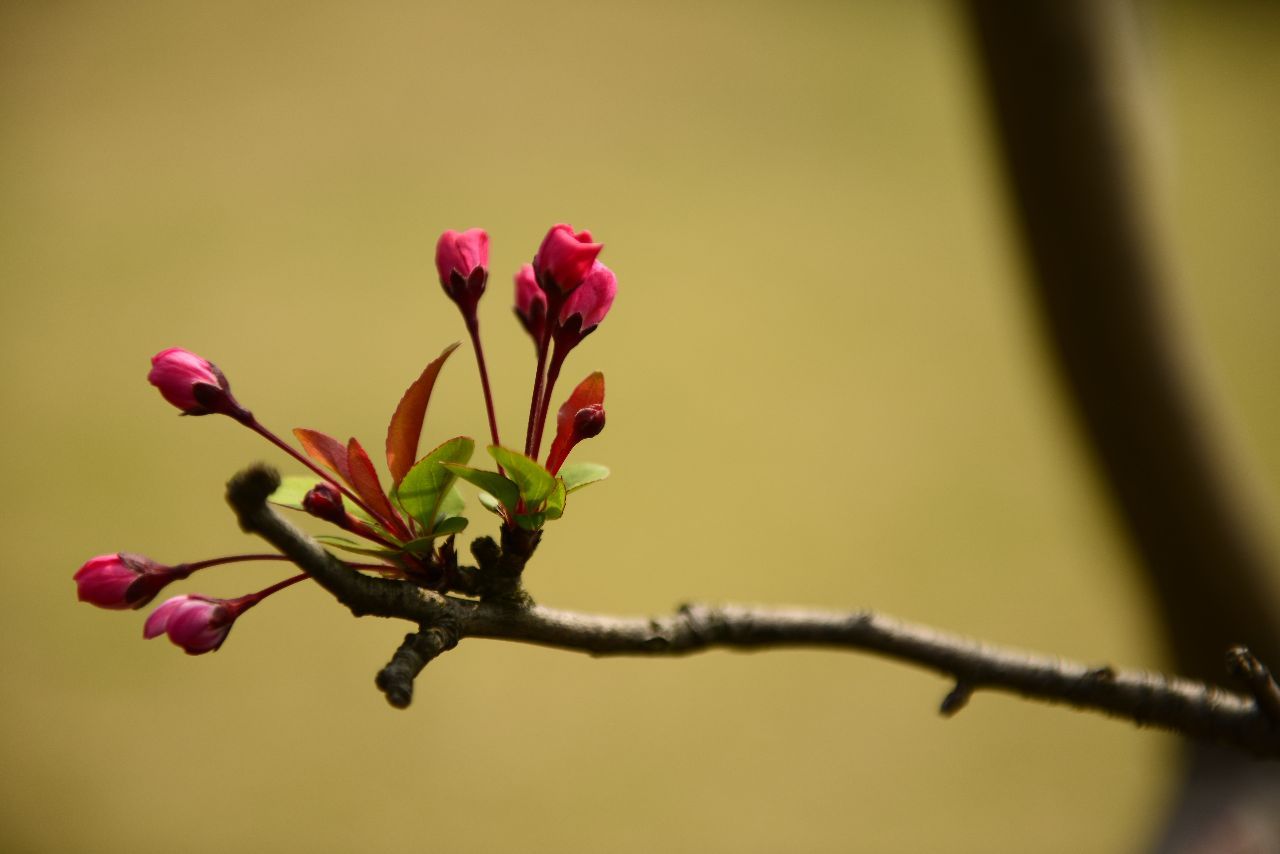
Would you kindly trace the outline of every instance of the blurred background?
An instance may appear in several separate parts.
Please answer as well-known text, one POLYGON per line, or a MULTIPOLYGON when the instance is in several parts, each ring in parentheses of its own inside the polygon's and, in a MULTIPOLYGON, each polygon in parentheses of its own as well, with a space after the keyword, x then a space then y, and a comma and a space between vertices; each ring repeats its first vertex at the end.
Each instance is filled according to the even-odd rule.
MULTIPOLYGON (((11 3, 0 6, 0 295, 8 610, 0 626, 0 849, 8 852, 423 851, 1133 851, 1147 843, 1173 789, 1176 739, 1112 721, 985 694, 952 721, 935 712, 948 684, 932 675, 864 656, 828 652, 712 653, 684 660, 610 660, 472 639, 427 669, 408 712, 392 711, 371 682, 408 627, 351 617, 318 589, 292 588, 243 618, 219 654, 190 659, 165 641, 141 641, 142 614, 104 612, 76 602, 71 573, 93 554, 131 549, 169 563, 260 549, 238 531, 221 495, 226 478, 252 460, 297 467, 226 418, 179 419, 144 380, 151 354, 183 346, 218 362, 244 404, 280 432, 307 426, 378 447, 401 391, 463 327, 433 278, 433 241, 444 228, 486 227, 493 238, 492 282, 480 310, 503 433, 521 433, 533 370, 532 349, 510 314, 510 277, 555 221, 592 229, 621 282, 613 314, 567 363, 563 389, 597 368, 608 376, 609 429, 578 453, 612 466, 613 478, 573 499, 527 573, 531 593, 544 604, 602 612, 663 612, 688 599, 869 607, 991 640, 1092 661, 1163 667, 1151 610, 1062 399, 1030 313, 967 33, 951 3, 250 3, 11 3)), ((1277 203, 1280 192, 1280 4, 1171 2, 1141 6, 1172 239, 1185 280, 1176 300, 1230 432, 1267 497, 1280 487, 1277 203)), ((450 361, 436 392, 423 444, 486 430, 474 363, 465 351, 450 361)), ((211 569, 180 589, 230 597, 281 578, 278 565, 211 569)), ((495 528, 477 508, 472 533, 495 528)))

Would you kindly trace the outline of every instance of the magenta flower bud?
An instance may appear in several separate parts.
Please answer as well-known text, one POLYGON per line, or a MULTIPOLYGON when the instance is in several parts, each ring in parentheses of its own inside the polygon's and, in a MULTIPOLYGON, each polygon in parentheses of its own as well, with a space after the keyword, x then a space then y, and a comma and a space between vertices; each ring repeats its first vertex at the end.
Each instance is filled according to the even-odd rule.
POLYGON ((541 342, 545 327, 547 308, 547 299, 545 294, 537 284, 535 273, 532 264, 523 264, 515 278, 515 311, 523 327, 536 343, 541 342))
POLYGON ((436 249, 436 266, 441 284, 445 292, 465 314, 473 313, 487 283, 489 254, 489 237, 483 229, 475 228, 461 232, 446 230, 439 238, 436 249))
POLYGON ((144 638, 151 639, 166 633, 170 640, 191 655, 216 651, 223 643, 241 609, 236 606, 240 600, 224 600, 195 595, 184 595, 168 599, 149 616, 144 627, 144 638))
POLYGON ((592 242, 591 234, 586 230, 575 233, 571 225, 557 224, 550 229, 543 241, 534 259, 533 264, 540 286, 549 293, 568 294, 582 283, 604 245, 592 242))
POLYGON ((158 388, 164 398, 187 415, 225 414, 243 421, 252 416, 232 398, 228 382, 216 365, 189 351, 179 348, 168 348, 152 357, 152 368, 148 375, 149 382, 158 388))
POLYGON ((107 609, 123 609, 138 608, 148 603, 169 583, 188 576, 191 570, 186 566, 168 567, 143 556, 129 553, 117 553, 98 556, 89 560, 74 575, 79 600, 107 609))
POLYGON ((616 276, 606 265, 596 261, 580 286, 568 297, 559 314, 555 335, 558 346, 565 348, 566 352, 578 343, 595 329, 608 313, 616 295, 617 287, 616 276))
POLYGON ((338 489, 326 482, 321 482, 311 489, 305 496, 303 502, 303 509, 310 514, 324 520, 341 526, 345 524, 347 515, 344 505, 342 496, 338 489))

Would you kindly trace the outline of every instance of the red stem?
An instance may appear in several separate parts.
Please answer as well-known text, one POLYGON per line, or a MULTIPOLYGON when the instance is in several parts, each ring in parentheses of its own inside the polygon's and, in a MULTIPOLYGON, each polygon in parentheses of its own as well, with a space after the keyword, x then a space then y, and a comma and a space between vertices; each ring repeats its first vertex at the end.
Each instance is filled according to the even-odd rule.
POLYGON ((464 319, 470 336, 476 358, 483 390, 491 438, 494 445, 500 445, 499 435, 485 358, 479 334, 479 326, 477 317, 473 313, 464 319))
POLYGON ((538 358, 525 442, 525 455, 532 458, 534 433, 538 417, 544 382, 544 374, 549 346, 549 331, 546 331, 539 342, 538 347, 538 358))
POLYGON ((528 455, 536 461, 539 454, 546 419, 549 409, 554 387, 564 360, 567 355, 567 351, 562 353, 558 345, 553 352, 547 372, 547 379, 540 408, 540 414, 537 420, 532 449, 532 453, 528 455))
POLYGON ((283 555, 277 554, 251 554, 216 558, 183 564, 186 569, 191 572, 218 565, 249 561, 281 561, 290 559, 283 555))

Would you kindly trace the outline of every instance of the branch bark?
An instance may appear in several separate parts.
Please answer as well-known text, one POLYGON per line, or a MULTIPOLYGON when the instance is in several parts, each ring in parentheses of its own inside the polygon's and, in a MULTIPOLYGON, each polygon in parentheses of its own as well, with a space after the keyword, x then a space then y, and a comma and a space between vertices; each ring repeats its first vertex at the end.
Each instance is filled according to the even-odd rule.
MULTIPOLYGON (((432 593, 407 582, 367 577, 347 566, 283 518, 265 501, 280 482, 276 471, 255 466, 237 475, 228 485, 228 499, 245 531, 258 534, 295 562, 356 615, 406 619, 422 627, 407 638, 376 680, 394 706, 405 707, 412 697, 412 681, 428 662, 466 637, 516 641, 597 655, 679 656, 717 647, 744 649, 820 647, 866 651, 931 670, 955 680, 956 686, 941 703, 944 715, 958 711, 975 690, 995 690, 1097 712, 1181 733, 1192 738, 1225 743, 1262 757, 1280 758, 1280 720, 1254 687, 1247 696, 1200 682, 1159 674, 1096 667, 983 643, 869 611, 835 612, 801 608, 686 605, 673 614, 657 618, 604 616, 551 609, 523 600, 482 601, 432 593)), ((1251 685, 1261 686, 1260 664, 1241 657, 1251 685)))

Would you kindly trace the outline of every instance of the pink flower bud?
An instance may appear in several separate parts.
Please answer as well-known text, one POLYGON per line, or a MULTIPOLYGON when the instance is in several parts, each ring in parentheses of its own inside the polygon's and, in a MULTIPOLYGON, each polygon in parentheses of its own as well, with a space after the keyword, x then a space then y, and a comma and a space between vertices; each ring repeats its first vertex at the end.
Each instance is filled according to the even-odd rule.
POLYGON ((175 580, 186 577, 191 573, 187 566, 168 567, 143 556, 129 553, 118 553, 93 557, 75 573, 78 599, 106 609, 121 609, 138 608, 150 602, 164 586, 175 580))
POLYGON ((305 495, 303 502, 303 509, 310 514, 318 518, 340 525, 344 524, 347 516, 341 493, 329 483, 320 482, 305 495))
POLYGON ((566 336, 574 340, 567 346, 573 346, 593 330, 605 317, 609 311, 616 295, 617 288, 616 275, 606 266, 596 260, 582 283, 567 299, 559 314, 558 323, 559 328, 565 330, 566 336))
POLYGON ((191 655, 215 651, 222 645, 240 611, 236 606, 238 600, 224 600, 194 595, 184 595, 168 599, 149 616, 144 627, 144 637, 150 639, 166 633, 171 641, 191 655))
POLYGON ((164 398, 187 415, 227 414, 242 421, 251 416, 231 396, 229 383, 216 365, 189 351, 179 348, 168 348, 152 357, 152 368, 148 375, 149 382, 158 388, 164 398))
POLYGON ((538 286, 532 264, 523 264, 515 278, 515 311, 523 327, 536 343, 541 341, 545 326, 547 309, 547 297, 538 286))
POLYGON ((464 312, 473 311, 485 288, 488 273, 489 249, 489 237, 483 229, 473 228, 460 233, 453 230, 446 230, 439 238, 436 249, 436 265, 441 284, 446 293, 464 312))
POLYGON ((591 234, 586 230, 575 233, 571 225, 557 224, 550 229, 543 241, 533 261, 540 285, 550 293, 568 294, 580 285, 589 272, 602 248, 602 244, 592 242, 591 234))

